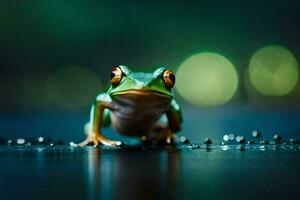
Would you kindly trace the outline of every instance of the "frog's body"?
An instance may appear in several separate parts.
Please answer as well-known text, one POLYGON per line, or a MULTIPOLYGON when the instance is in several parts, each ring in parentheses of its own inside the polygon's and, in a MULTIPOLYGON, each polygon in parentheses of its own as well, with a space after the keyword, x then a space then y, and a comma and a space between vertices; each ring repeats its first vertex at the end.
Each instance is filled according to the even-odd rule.
POLYGON ((139 94, 135 94, 136 91, 132 91, 127 94, 117 96, 113 98, 112 103, 116 110, 111 111, 111 121, 112 125, 119 133, 124 134, 130 136, 139 136, 148 135, 150 130, 159 119, 168 109, 170 105, 171 98, 152 92, 143 92, 139 94))
POLYGON ((182 120, 179 106, 173 98, 173 94, 171 89, 174 85, 175 81, 175 77, 171 71, 164 68, 159 68, 153 73, 137 73, 133 72, 128 68, 124 66, 120 66, 113 69, 111 80, 112 85, 109 87, 108 91, 97 96, 94 104, 91 109, 89 128, 87 130, 87 139, 78 145, 83 146, 91 142, 97 145, 100 143, 112 146, 121 144, 121 142, 109 140, 100 134, 100 127, 111 125, 118 133, 130 136, 140 137, 143 141, 148 140, 164 140, 168 143, 170 143, 174 133, 180 130, 182 120), (166 119, 164 124, 161 123, 166 119))

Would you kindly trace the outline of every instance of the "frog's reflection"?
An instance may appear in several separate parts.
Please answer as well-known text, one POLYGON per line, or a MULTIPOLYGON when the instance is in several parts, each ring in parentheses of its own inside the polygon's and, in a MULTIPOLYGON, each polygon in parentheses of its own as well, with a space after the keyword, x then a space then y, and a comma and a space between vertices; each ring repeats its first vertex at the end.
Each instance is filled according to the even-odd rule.
POLYGON ((179 173, 180 151, 171 146, 166 148, 166 150, 152 151, 130 150, 122 151, 124 150, 109 152, 97 149, 91 149, 88 153, 87 159, 88 163, 88 188, 87 190, 89 199, 151 199, 162 198, 173 199, 176 191, 176 184, 178 181, 179 173))
POLYGON ((88 168, 88 185, 87 183, 88 188, 87 189, 88 199, 99 199, 100 193, 100 156, 101 156, 98 149, 90 149, 88 152, 87 160, 88 168))

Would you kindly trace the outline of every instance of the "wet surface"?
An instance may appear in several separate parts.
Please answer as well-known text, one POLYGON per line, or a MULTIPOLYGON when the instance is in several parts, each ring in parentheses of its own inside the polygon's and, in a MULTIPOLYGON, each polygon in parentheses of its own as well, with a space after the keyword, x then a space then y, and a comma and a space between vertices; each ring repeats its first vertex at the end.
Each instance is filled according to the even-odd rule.
POLYGON ((285 143, 277 144, 245 144, 227 145, 187 144, 168 146, 146 146, 142 145, 124 146, 120 148, 95 147, 76 148, 64 145, 4 145, 0 146, 0 185, 1 199, 156 199, 258 199, 299 198, 300 162, 300 144, 289 144, 285 143))

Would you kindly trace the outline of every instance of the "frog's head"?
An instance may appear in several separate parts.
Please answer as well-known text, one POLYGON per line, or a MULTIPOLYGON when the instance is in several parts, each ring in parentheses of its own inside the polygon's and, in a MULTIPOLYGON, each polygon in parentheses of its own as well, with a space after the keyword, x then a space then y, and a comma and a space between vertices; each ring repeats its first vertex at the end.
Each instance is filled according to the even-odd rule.
POLYGON ((121 65, 112 69, 111 76, 111 85, 108 90, 108 94, 113 98, 119 96, 125 95, 138 96, 157 96, 164 97, 170 99, 173 97, 172 89, 175 83, 175 77, 172 71, 168 70, 167 68, 163 67, 156 69, 153 73, 149 73, 133 72, 127 67, 121 65))

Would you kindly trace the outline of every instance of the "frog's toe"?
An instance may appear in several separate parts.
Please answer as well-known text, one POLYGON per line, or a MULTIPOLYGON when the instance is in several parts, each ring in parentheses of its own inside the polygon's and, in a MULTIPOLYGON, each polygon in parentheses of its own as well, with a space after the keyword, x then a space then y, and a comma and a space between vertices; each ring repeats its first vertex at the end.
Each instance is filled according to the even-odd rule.
POLYGON ((81 147, 83 147, 89 144, 90 142, 90 140, 86 139, 80 143, 76 144, 76 146, 81 147))
POLYGON ((118 141, 114 141, 110 140, 105 137, 101 135, 92 135, 94 136, 89 136, 82 142, 76 145, 76 146, 83 147, 89 144, 93 144, 94 147, 96 147, 100 145, 101 144, 107 146, 117 147, 122 145, 122 142, 118 141))
POLYGON ((170 145, 175 144, 175 138, 173 136, 169 136, 164 138, 156 140, 155 139, 155 143, 159 145, 170 145))
POLYGON ((120 141, 111 141, 111 146, 122 146, 124 144, 120 141))
POLYGON ((98 140, 96 139, 98 138, 92 137, 87 137, 84 141, 78 144, 76 144, 76 146, 81 147, 83 147, 89 144, 93 143, 96 148, 99 144, 98 140))
POLYGON ((168 136, 165 141, 167 145, 168 144, 174 144, 174 137, 170 136, 168 136))
POLYGON ((100 134, 97 138, 98 142, 100 142, 102 144, 106 146, 117 147, 122 145, 122 142, 120 141, 116 141, 110 140, 106 138, 101 135, 100 134))

